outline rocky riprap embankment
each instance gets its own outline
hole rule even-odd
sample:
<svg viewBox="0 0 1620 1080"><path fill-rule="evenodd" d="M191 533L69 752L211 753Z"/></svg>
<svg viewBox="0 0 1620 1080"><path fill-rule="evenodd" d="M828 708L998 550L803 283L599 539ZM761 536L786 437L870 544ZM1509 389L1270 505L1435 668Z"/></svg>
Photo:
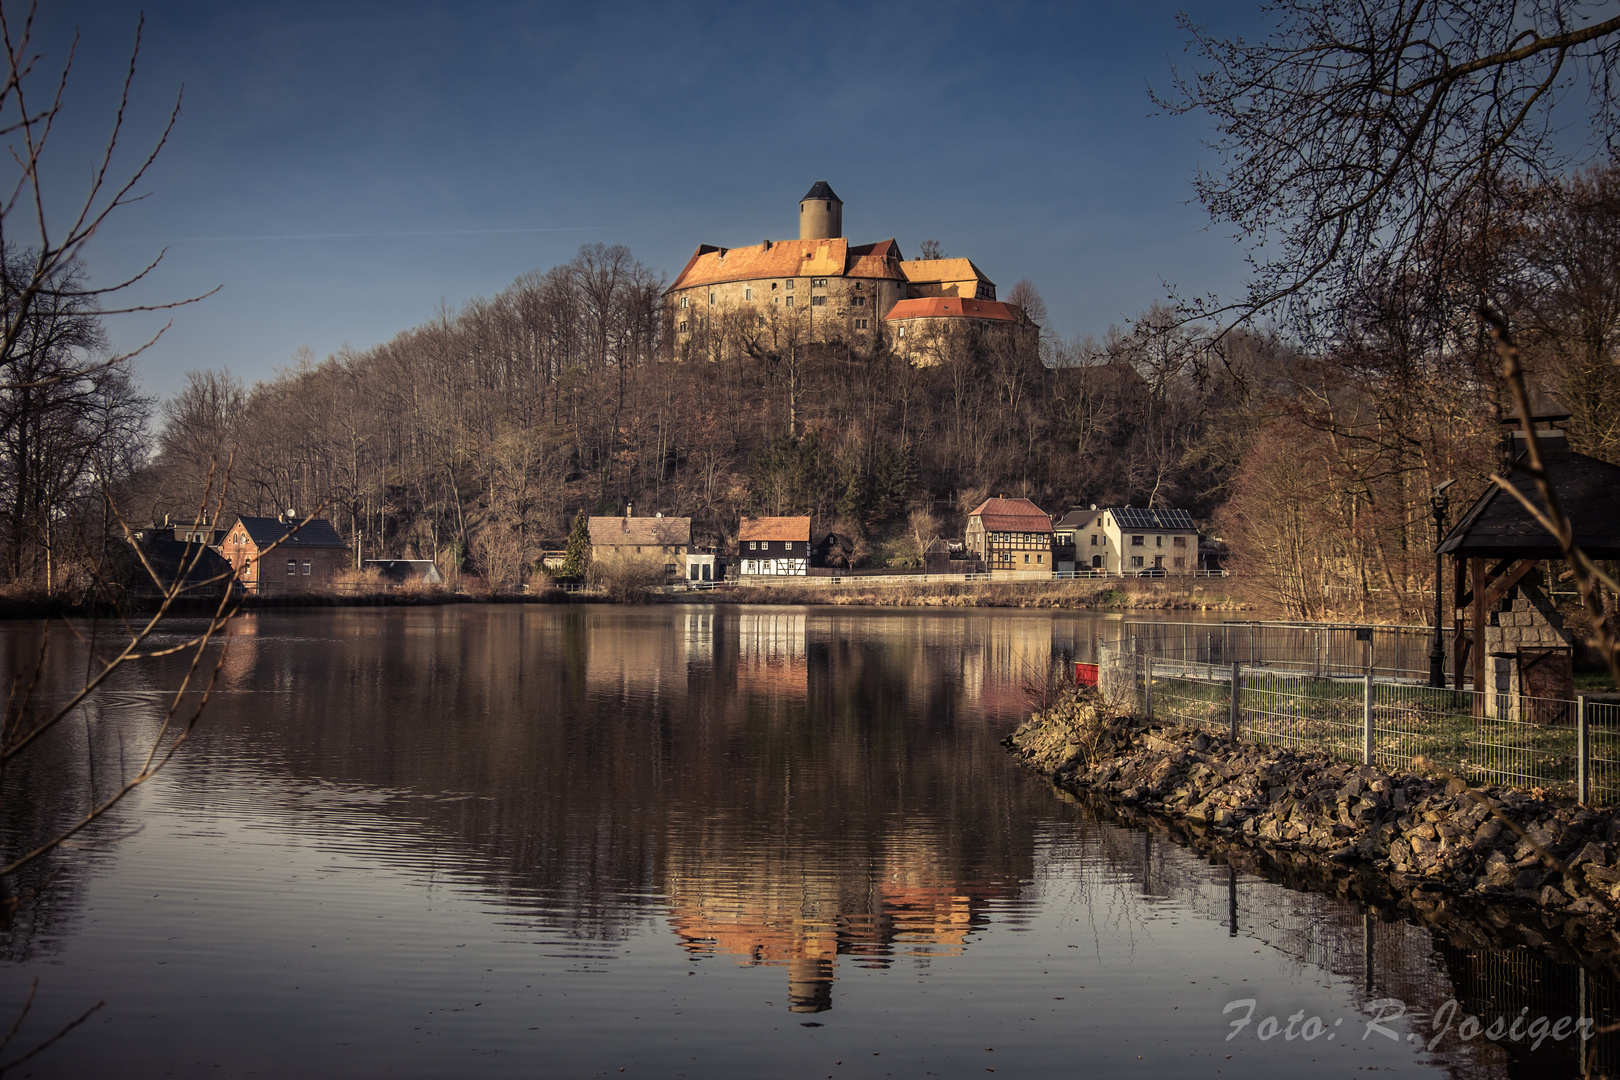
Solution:
<svg viewBox="0 0 1620 1080"><path fill-rule="evenodd" d="M1145 728L1126 721L1101 722L1091 704L1072 701L1034 716L1005 741L1021 760L1072 793L1100 795L1116 806L1176 822L1201 846L1261 849L1298 867L1302 861L1386 879L1383 895L1402 894L1404 906L1490 909L1498 926L1531 906L1557 923L1580 921L1587 929L1562 935L1586 949L1620 954L1614 912L1620 912L1620 817L1510 789L1474 789L1536 841L1525 840L1467 792L1461 780L1435 779L1349 764L1323 754L1254 746L1182 728ZM1571 873L1562 875L1534 850L1537 844L1562 861Z"/></svg>

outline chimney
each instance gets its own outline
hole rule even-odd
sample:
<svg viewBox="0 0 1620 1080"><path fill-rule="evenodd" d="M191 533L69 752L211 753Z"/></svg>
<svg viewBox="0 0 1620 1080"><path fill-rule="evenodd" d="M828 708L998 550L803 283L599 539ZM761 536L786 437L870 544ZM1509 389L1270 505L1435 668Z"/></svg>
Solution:
<svg viewBox="0 0 1620 1080"><path fill-rule="evenodd" d="M624 515L626 519L633 517L633 504L627 502Z"/></svg>

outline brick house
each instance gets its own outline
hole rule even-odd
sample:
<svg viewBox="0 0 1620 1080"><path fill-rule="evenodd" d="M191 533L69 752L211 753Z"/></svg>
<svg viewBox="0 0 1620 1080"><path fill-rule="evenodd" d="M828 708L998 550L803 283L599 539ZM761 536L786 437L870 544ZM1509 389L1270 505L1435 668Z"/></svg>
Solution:
<svg viewBox="0 0 1620 1080"><path fill-rule="evenodd" d="M624 516L588 518L588 526L593 570L607 571L636 565L669 578L684 578L691 545L691 519L687 517L632 517L632 508L627 507Z"/></svg>
<svg viewBox="0 0 1620 1080"><path fill-rule="evenodd" d="M325 588L350 565L350 550L330 521L319 518L303 523L294 513L277 517L240 516L218 544L218 551L232 567L245 590L260 595L306 592Z"/></svg>
<svg viewBox="0 0 1620 1080"><path fill-rule="evenodd" d="M741 575L807 576L810 558L810 539L811 517L797 517L741 518L738 534L738 554Z"/></svg>
<svg viewBox="0 0 1620 1080"><path fill-rule="evenodd" d="M986 571L994 577L1022 578L1029 577L1049 577L1053 570L1053 532L1051 518L1028 499L990 498L968 514L965 536L967 550L984 561Z"/></svg>

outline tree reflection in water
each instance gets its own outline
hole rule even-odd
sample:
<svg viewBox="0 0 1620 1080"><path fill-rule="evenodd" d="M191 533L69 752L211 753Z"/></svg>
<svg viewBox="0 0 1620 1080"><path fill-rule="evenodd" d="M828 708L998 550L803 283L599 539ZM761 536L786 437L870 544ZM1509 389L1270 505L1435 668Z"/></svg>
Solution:
<svg viewBox="0 0 1620 1080"><path fill-rule="evenodd" d="M877 968L971 957L980 938L1058 914L1070 944L1099 954L1121 942L1147 941L1168 914L1206 924L1213 942L1237 935L1275 959L1283 982L1343 986L1356 1002L1398 996L1415 1012L1432 1012L1453 997L1465 1012L1610 1013L1614 980L1493 943L1489 935L1446 939L1331 896L1293 891L1209 862L1165 837L1100 821L1015 766L997 743L1020 717L1023 673L1059 652L1083 656L1113 625L1076 613L697 607L494 606L256 614L234 626L222 686L195 746L163 786L165 809L192 818L256 821L497 900L506 924L530 928L536 941L565 936L580 963L623 962L618 948L656 919L686 956L781 968L789 1011L808 1014L834 1008L841 964ZM79 853L65 854L70 872L46 893L38 924L0 935L0 957L14 965L71 936ZM80 734L111 755L121 725L141 724L166 673L154 667L101 697ZM1525 1071L1518 1050L1448 1039L1435 1046L1434 1063L1460 1076ZM54 790L72 792L82 779L83 745L63 740ZM1536 1055L1531 1073L1573 1071L1575 1050L1569 1041ZM25 630L0 633L12 656L30 655Z"/></svg>

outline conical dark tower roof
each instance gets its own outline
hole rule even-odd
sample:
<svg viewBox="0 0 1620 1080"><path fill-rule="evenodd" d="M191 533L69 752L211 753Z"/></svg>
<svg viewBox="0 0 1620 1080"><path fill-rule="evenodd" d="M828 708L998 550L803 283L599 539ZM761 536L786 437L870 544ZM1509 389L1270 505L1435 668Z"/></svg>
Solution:
<svg viewBox="0 0 1620 1080"><path fill-rule="evenodd" d="M801 203L810 200L828 200L842 202L826 181L822 180L816 182L805 196L801 199Z"/></svg>

